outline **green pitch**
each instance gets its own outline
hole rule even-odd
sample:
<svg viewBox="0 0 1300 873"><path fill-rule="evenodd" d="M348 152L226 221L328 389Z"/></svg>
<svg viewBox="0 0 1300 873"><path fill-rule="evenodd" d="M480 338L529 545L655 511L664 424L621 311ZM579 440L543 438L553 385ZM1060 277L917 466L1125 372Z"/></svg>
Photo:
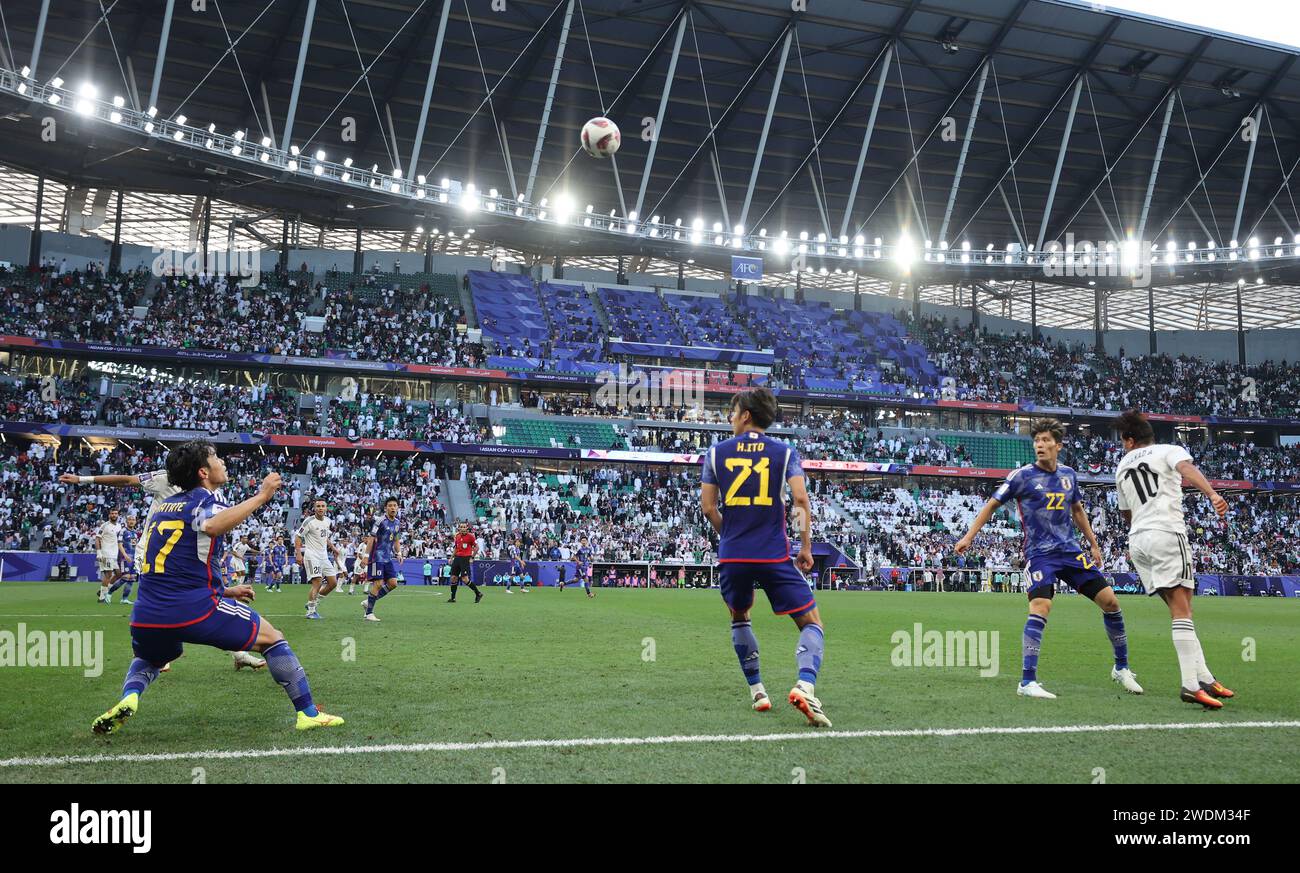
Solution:
<svg viewBox="0 0 1300 873"><path fill-rule="evenodd" d="M286 586L283 594L259 593L254 607L285 633L307 671L319 706L348 720L343 728L297 734L286 696L265 672L234 671L229 654L194 645L144 696L139 714L111 738L92 736L90 721L116 701L131 654L125 605L96 606L91 584L0 583L0 640L19 631L103 631L102 675L88 678L76 667L0 666L0 782L29 782L568 781L832 781L1293 782L1300 780L1296 654L1300 649L1300 602L1274 599L1198 598L1195 619L1210 668L1239 695L1216 713L1177 701L1177 665L1164 604L1144 597L1122 597L1133 667L1147 694L1128 696L1109 680L1111 653L1097 608L1077 596L1058 597L1045 636L1039 675L1056 702L1017 698L1024 601L1019 595L821 592L828 649L817 690L837 732L954 728L1003 729L955 736L857 736L808 739L814 732L784 699L794 679L796 631L790 619L771 616L760 594L754 614L764 681L777 704L769 714L753 714L730 641L728 616L716 591L609 590L588 601L580 589L507 594L495 588L476 606L466 590L449 606L445 588L402 587L379 604L380 624L361 622L362 598L337 592L321 603L322 622L304 621L305 586ZM996 630L998 676L981 676L979 666L897 666L919 623L925 631L972 631L988 657ZM1091 725L1230 724L1289 721L1292 725L1236 728L1009 734L1006 728ZM694 737L696 741L506 748L489 746L500 741ZM35 765L13 759L97 755L101 761ZM921 637L921 658L954 655ZM120 756L157 753L186 755L141 763ZM461 743L455 748L401 749L395 745ZM227 757L188 757L216 749L236 753ZM309 754L322 747L356 750L341 754ZM755 743L743 736L793 735ZM289 752L260 758L251 753L275 749Z"/></svg>

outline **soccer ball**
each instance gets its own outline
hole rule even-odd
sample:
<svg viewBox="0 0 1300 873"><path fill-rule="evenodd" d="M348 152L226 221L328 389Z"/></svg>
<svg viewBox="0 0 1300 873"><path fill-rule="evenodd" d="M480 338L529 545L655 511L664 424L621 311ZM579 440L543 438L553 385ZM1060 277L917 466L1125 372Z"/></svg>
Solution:
<svg viewBox="0 0 1300 873"><path fill-rule="evenodd" d="M594 157L601 159L614 155L619 149L621 142L621 136L618 126L612 121L603 117L597 117L590 120L583 126L581 134L581 143L584 150Z"/></svg>

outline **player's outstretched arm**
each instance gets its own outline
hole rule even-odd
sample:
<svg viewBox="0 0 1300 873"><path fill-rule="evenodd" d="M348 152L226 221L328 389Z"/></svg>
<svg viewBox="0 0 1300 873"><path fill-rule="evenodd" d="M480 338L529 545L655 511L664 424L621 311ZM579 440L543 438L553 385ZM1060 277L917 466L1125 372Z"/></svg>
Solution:
<svg viewBox="0 0 1300 873"><path fill-rule="evenodd" d="M262 482L256 494L238 504L227 508L213 515L204 521L202 527L203 532L211 536L221 536L231 531L250 517L255 512L270 502L281 483L280 473L272 472Z"/></svg>
<svg viewBox="0 0 1300 873"><path fill-rule="evenodd" d="M112 487L124 487L137 486L141 484L139 476L135 475L105 475L83 476L72 473L64 473L59 476L59 483L77 485L102 485Z"/></svg>
<svg viewBox="0 0 1300 873"><path fill-rule="evenodd" d="M704 482L701 486L701 509L717 533L721 534L722 526L722 516L718 508L718 498L719 490L717 485Z"/></svg>
<svg viewBox="0 0 1300 873"><path fill-rule="evenodd" d="M990 498L973 521L969 530L958 542L954 548L956 554L963 554L970 548L976 535L991 519L994 513L1003 504L997 498Z"/></svg>
<svg viewBox="0 0 1300 873"><path fill-rule="evenodd" d="M1226 500L1218 493L1192 461L1184 460L1178 463L1175 468L1182 476L1209 499L1217 515L1221 517L1225 516L1228 508Z"/></svg>

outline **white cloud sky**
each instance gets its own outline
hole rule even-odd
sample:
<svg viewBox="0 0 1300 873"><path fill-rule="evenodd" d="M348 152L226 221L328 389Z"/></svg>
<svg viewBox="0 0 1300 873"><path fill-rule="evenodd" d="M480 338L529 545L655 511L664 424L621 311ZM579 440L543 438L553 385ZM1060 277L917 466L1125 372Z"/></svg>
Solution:
<svg viewBox="0 0 1300 873"><path fill-rule="evenodd" d="M1104 0L1103 4L1109 8L1133 11L1176 21L1292 46L1300 47L1300 16L1293 0L1179 0Z"/></svg>

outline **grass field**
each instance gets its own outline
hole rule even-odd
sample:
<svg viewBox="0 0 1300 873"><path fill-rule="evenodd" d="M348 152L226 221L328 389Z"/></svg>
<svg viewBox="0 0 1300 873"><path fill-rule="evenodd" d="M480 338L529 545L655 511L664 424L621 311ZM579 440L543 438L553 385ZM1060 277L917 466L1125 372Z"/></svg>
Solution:
<svg viewBox="0 0 1300 873"><path fill-rule="evenodd" d="M0 782L191 782L200 776L209 782L369 781L627 781L878 782L882 781L1057 782L1106 782L1297 782L1300 703L1296 679L1300 637L1300 603L1274 599L1198 598L1195 618L1209 665L1239 696L1218 713L1177 701L1178 670L1164 604L1146 598L1124 597L1132 664L1147 694L1128 696L1109 680L1110 648L1096 607L1077 596L1058 597L1044 640L1040 677L1058 701L1017 698L1024 599L1017 595L821 592L828 650L817 688L835 731L821 736L783 698L794 680L795 629L789 619L770 616L760 594L754 614L765 683L779 704L767 714L752 713L730 641L728 618L715 591L609 590L588 601L579 589L507 595L493 588L479 606L468 595L448 606L446 589L402 588L379 604L380 624L361 622L361 597L336 593L323 602L321 623L302 619L305 587L259 595L254 606L285 633L308 672L317 703L348 720L343 728L297 734L286 696L265 672L234 671L229 654L195 646L150 688L136 717L110 739L91 735L90 721L117 700L130 653L127 606L96 606L90 584L8 583L0 584L0 631L104 631L103 675L88 679L80 668L0 666ZM998 676L982 677L978 668L894 666L892 634L925 630L998 632ZM518 746L514 741L612 739L628 742ZM882 736L882 732L975 728L963 734ZM1102 726L1085 731L1011 733L1009 729ZM67 756L74 760L33 762L19 759ZM1200 730L1249 722L1288 723ZM123 760L130 755L163 755L161 760Z"/></svg>

